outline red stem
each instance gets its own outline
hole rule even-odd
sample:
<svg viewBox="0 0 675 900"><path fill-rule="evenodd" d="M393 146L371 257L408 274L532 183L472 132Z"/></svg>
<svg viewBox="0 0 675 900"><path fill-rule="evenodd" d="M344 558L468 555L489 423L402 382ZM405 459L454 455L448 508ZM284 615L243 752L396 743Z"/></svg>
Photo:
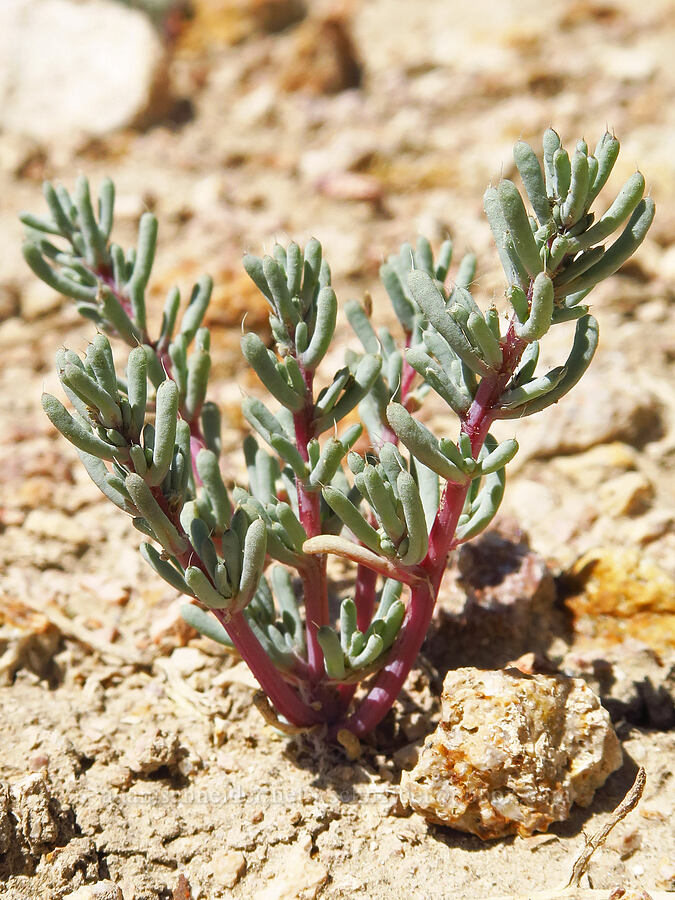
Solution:
<svg viewBox="0 0 675 900"><path fill-rule="evenodd" d="M397 639L392 649L389 660L378 674L374 684L355 712L345 720L334 725L329 730L328 737L334 739L341 728L346 728L358 736L362 736L369 732L377 725L392 706L419 652L429 624L435 603L435 594L426 582L411 588L411 598Z"/></svg>
<svg viewBox="0 0 675 900"><path fill-rule="evenodd" d="M324 674L324 657L317 637L318 629L329 621L326 569L327 562L325 553L312 559L307 559L307 565L298 570L303 583L303 592L305 608L308 675L311 682L316 683L322 679Z"/></svg>
<svg viewBox="0 0 675 900"><path fill-rule="evenodd" d="M404 357L403 370L401 382L401 390L400 394L401 398L401 404L405 405L407 395L416 376L416 372Z"/></svg>
<svg viewBox="0 0 675 900"><path fill-rule="evenodd" d="M133 319L133 312L131 304L128 298L123 295L113 277L111 270L106 266L101 266L97 268L90 269L93 275L101 280L115 297L118 301L129 318ZM148 334L145 331L142 336L144 343L150 343Z"/></svg>
<svg viewBox="0 0 675 900"><path fill-rule="evenodd" d="M234 613L231 617L226 610L213 609L212 612L225 628L238 651L279 713L294 725L309 726L323 720L319 713L303 701L294 688L284 680L283 676L264 650L247 622L243 612ZM164 512L177 529L180 535L188 540L177 514L171 511L160 487L153 487L152 492ZM191 565L196 565L210 578L206 569L198 555L190 548L177 558L184 568Z"/></svg>
<svg viewBox="0 0 675 900"><path fill-rule="evenodd" d="M250 669L279 714L296 726L310 726L323 720L320 713L304 703L295 690L280 676L280 672L264 651L251 629L242 612L236 613L228 621L228 614L223 610L213 610L214 614L225 628L241 656Z"/></svg>
<svg viewBox="0 0 675 900"><path fill-rule="evenodd" d="M362 632L366 632L371 622L374 608L375 591L377 580L377 573L361 564L359 564L357 568L355 587L354 600L357 612L357 628Z"/></svg>
<svg viewBox="0 0 675 900"><path fill-rule="evenodd" d="M378 674L365 698L350 717L332 726L329 736L335 737L339 728L347 728L359 736L366 734L377 726L394 703L418 655L430 624L437 596L453 542L458 520L461 514L469 484L458 484L447 482L430 537L428 555L419 567L427 573L428 581L412 586L409 604L398 636L392 648L389 661ZM470 436L473 456L477 457L497 413L496 406L503 390L515 370L525 345L516 335L512 323L502 344L503 360L499 373L482 378L474 400L462 423L462 431Z"/></svg>
<svg viewBox="0 0 675 900"><path fill-rule="evenodd" d="M305 608L307 655L310 680L317 683L324 675L324 664L323 653L317 638L317 633L320 627L329 622L328 598L326 572L326 555L307 560L307 565L298 571L302 579ZM293 416L297 448L305 462L309 461L308 446L313 437L312 423L314 411L313 402L313 372L307 371L301 368L306 388L307 399L305 406ZM296 487L300 520L309 538L317 536L321 533L320 492L307 490L301 479L296 477Z"/></svg>
<svg viewBox="0 0 675 900"><path fill-rule="evenodd" d="M202 483L197 470L196 461L198 455L201 450L206 448L206 444L199 428L196 429L197 433L195 434L193 430L193 422L188 422L191 433L190 441L191 463L196 486L200 487Z"/></svg>

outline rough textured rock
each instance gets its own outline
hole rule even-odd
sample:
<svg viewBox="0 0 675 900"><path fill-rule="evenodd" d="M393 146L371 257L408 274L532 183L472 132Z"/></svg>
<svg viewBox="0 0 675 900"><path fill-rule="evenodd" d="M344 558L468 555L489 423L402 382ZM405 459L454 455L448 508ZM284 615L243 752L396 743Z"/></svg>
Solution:
<svg viewBox="0 0 675 900"><path fill-rule="evenodd" d="M328 873L324 865L318 860L311 858L312 841L311 836L307 833L301 835L299 840L289 849L284 850L282 866L270 885L257 892L257 900L314 900L320 889L328 879Z"/></svg>
<svg viewBox="0 0 675 900"><path fill-rule="evenodd" d="M86 885L96 889L99 875L99 861L97 848L93 839L88 837L77 837L70 840L65 847L57 847L51 854L49 859L51 872L56 883L67 885L74 892L78 887ZM96 900L109 900L104 895ZM80 897L79 893L74 895Z"/></svg>
<svg viewBox="0 0 675 900"><path fill-rule="evenodd" d="M156 729L137 741L134 750L125 761L129 769L136 774L145 777L154 773L161 769L166 769L172 773L176 772L180 762L188 753L181 745L178 737L175 733L167 734L160 729Z"/></svg>
<svg viewBox="0 0 675 900"><path fill-rule="evenodd" d="M574 803L588 807L597 788L621 765L622 751L607 714L584 681L563 676L527 675L515 669L498 672L465 668L448 673L444 682L441 723L426 742L414 770L402 774L401 799L431 821L488 839L516 833L524 836L547 829L552 822L566 820Z"/></svg>
<svg viewBox="0 0 675 900"><path fill-rule="evenodd" d="M232 851L219 854L209 861L203 864L199 871L203 880L212 882L214 891L233 888L240 879L246 870L246 859L242 851Z"/></svg>
<svg viewBox="0 0 675 900"><path fill-rule="evenodd" d="M12 811L17 821L18 827L33 853L40 852L57 842L59 834L59 821L54 809L54 804L47 784L42 775L37 773L25 777L10 789L12 800Z"/></svg>
<svg viewBox="0 0 675 900"><path fill-rule="evenodd" d="M139 11L105 0L77 3L67 0L3 0L0 9L0 103L3 109L3 129L41 140L82 132L91 135L100 135L123 127L148 124L167 110L167 55L148 19Z"/></svg>

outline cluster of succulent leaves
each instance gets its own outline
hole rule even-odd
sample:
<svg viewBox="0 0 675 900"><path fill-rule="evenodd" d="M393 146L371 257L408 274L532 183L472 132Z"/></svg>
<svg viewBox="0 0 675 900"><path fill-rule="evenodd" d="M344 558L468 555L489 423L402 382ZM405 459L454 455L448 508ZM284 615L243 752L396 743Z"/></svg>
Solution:
<svg viewBox="0 0 675 900"><path fill-rule="evenodd" d="M254 433L244 441L248 486L226 485L219 465L221 423L217 407L205 399L210 369L209 332L202 324L211 294L210 278L195 284L179 323L179 290L169 291L158 337L148 335L145 298L155 252L157 222L149 213L141 217L137 247L127 252L110 241L115 190L109 180L101 186L95 213L87 180L79 178L72 196L63 188L44 185L49 217L25 214L25 259L38 277L72 300L99 331L83 358L68 349L57 353L58 375L73 411L48 394L42 398L45 411L56 428L75 446L93 482L149 539L140 546L144 558L169 585L194 600L183 607L184 618L196 629L223 643L231 643L235 618L243 616L260 649L307 703L316 698L317 663L307 647L320 645L319 678L326 684L358 682L396 657L402 631L414 624L401 587L424 579L438 587L448 551L484 530L496 513L504 492L505 467L518 450L514 439L498 443L486 430L495 419L528 416L558 401L572 388L592 361L599 330L584 301L592 288L619 268L643 240L655 212L640 172L630 177L606 212L596 220L590 208L615 164L620 143L605 133L592 155L580 140L571 158L551 128L543 138L543 169L531 146L519 141L513 152L526 197L507 179L485 191L484 206L506 277L510 315L504 319L493 306L483 313L471 295L476 257L464 256L448 285L453 243L446 240L435 257L426 238L404 246L381 266L381 280L401 327L398 335L372 325L370 299L345 303L345 313L361 347L347 351L343 366L314 397L314 375L334 340L338 305L320 243L275 245L271 256L244 256L244 267L269 304L274 350L255 332L243 335L241 350L273 402L247 397L242 410ZM339 627L327 620L312 592L326 590L325 554L335 553L376 574L365 613L350 596L340 604ZM576 332L566 362L546 372L538 373L539 342L552 326L576 319ZM459 417L459 439L437 438L415 415L431 390ZM116 368L108 336L120 339L131 348L123 373ZM438 534L439 508L459 502L451 534ZM279 713L294 717L277 701Z"/></svg>

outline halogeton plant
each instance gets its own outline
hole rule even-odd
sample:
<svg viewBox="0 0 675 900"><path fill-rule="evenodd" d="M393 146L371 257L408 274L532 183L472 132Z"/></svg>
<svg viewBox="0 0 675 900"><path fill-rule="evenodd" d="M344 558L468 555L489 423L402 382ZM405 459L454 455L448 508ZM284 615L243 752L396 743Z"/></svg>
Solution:
<svg viewBox="0 0 675 900"><path fill-rule="evenodd" d="M426 238L405 246L381 266L381 280L401 327L396 334L372 326L370 302L348 301L344 310L361 347L347 350L344 365L320 391L314 378L334 338L338 305L320 243L276 245L270 256L244 256L244 268L268 302L273 348L254 332L242 336L242 353L270 395L268 402L248 396L242 408L253 433L244 441L248 486L228 484L220 469L220 413L206 398L211 358L209 331L202 324L213 286L207 276L197 283L181 316L179 290L169 291L158 335L148 333L145 298L155 250L158 223L150 213L141 217L137 247L126 252L110 240L115 189L109 180L102 184L95 213L86 179L79 178L72 196L62 187L44 186L49 216L22 215L27 230L24 257L37 276L73 301L98 332L83 358L67 348L57 353L58 375L72 409L45 393L42 404L53 425L75 446L91 479L146 537L140 552L161 578L188 598L182 615L196 630L236 649L259 681L279 724L288 730L318 728L333 740L345 729L359 737L372 730L391 708L424 640L450 552L482 531L494 517L505 490L505 467L519 449L515 440L496 441L489 431L494 421L532 415L564 398L588 368L598 343L598 324L585 301L591 289L623 265L644 239L655 213L641 173L632 174L610 207L598 218L589 210L616 162L620 142L607 132L592 153L582 139L570 156L550 128L543 137L543 169L531 146L519 141L513 152L525 193L508 179L486 189L484 207L506 277L510 316L502 318L494 306L483 312L471 294L476 258L467 254L448 280L453 253L450 240L434 255ZM547 372L538 368L539 342L551 328L574 319L577 327L566 361ZM434 435L416 416L430 390L439 396L459 419L458 436ZM343 599L333 622L327 558L332 553L355 566L353 595ZM109 336L130 347L125 371L116 372Z"/></svg>

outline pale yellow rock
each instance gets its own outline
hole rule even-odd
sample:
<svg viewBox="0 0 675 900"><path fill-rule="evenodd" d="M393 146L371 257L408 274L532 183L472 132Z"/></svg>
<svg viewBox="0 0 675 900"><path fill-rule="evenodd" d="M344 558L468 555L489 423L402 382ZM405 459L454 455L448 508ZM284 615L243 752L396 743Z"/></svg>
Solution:
<svg viewBox="0 0 675 900"><path fill-rule="evenodd" d="M312 840L310 834L304 834L288 850L284 855L283 869L277 872L269 886L264 888L256 893L256 900L313 900L328 877L327 869L320 861L311 857Z"/></svg>
<svg viewBox="0 0 675 900"><path fill-rule="evenodd" d="M553 460L551 465L562 474L570 478L582 489L594 491L607 480L635 469L638 461L638 453L634 448L619 441L596 446L582 453L558 457Z"/></svg>
<svg viewBox="0 0 675 900"><path fill-rule="evenodd" d="M210 658L196 648L192 647L179 647L174 649L169 659L171 667L182 677L186 677L203 668L208 664Z"/></svg>
<svg viewBox="0 0 675 900"><path fill-rule="evenodd" d="M42 282L35 280L22 291L20 299L20 315L27 322L32 322L54 311L62 306L64 301L63 296L57 293L50 287Z"/></svg>
<svg viewBox="0 0 675 900"><path fill-rule="evenodd" d="M675 534L675 511L668 509L654 509L634 522L629 532L632 543L643 545L647 545L670 532Z"/></svg>
<svg viewBox="0 0 675 900"><path fill-rule="evenodd" d="M566 820L574 803L589 806L595 791L622 762L622 750L603 706L584 681L563 676L526 675L515 669L492 671L465 668L449 672L443 686L441 723L427 740L414 769L401 775L401 800L429 820L489 839L515 833L525 836L547 829L552 822Z"/></svg>
<svg viewBox="0 0 675 900"><path fill-rule="evenodd" d="M563 455L579 454L598 445L619 442L638 447L662 436L664 427L661 409L655 395L638 383L632 375L618 370L607 360L599 359L574 390L574 400L550 407L537 416L509 422L520 446L519 454L521 466L525 459L547 459Z"/></svg>
<svg viewBox="0 0 675 900"><path fill-rule="evenodd" d="M635 515L645 511L649 506L654 496L654 489L652 484L645 476L638 472L628 472L604 482L599 489L599 498L604 512L614 517Z"/></svg>
<svg viewBox="0 0 675 900"><path fill-rule="evenodd" d="M214 895L220 896L223 890L233 888L244 874L247 864L243 852L235 850L219 854L205 864L202 871L213 880L211 889Z"/></svg>
<svg viewBox="0 0 675 900"><path fill-rule="evenodd" d="M57 510L36 509L29 512L24 522L24 529L30 534L40 538L49 539L56 539L65 543L74 545L77 549L85 549L96 537L75 519Z"/></svg>

